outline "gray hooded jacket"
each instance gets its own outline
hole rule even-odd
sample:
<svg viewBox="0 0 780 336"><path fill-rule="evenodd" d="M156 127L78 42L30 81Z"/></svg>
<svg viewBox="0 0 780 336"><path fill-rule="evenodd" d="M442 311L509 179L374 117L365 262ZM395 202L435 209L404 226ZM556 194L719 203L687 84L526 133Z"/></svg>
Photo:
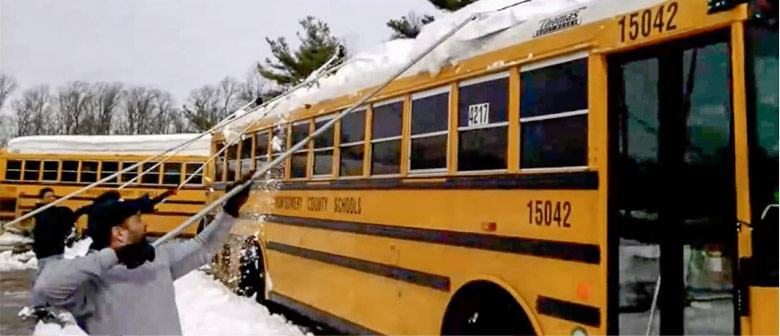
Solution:
<svg viewBox="0 0 780 336"><path fill-rule="evenodd" d="M84 330L89 334L106 335L178 335L182 333L176 305L173 281L193 270L209 262L228 236L231 229L237 220L228 214L220 213L199 235L186 241L167 244L157 249L155 259L131 270L119 263L113 249L106 248L80 258L57 261L46 267L34 286L33 295L53 306L67 310L72 313Z"/></svg>

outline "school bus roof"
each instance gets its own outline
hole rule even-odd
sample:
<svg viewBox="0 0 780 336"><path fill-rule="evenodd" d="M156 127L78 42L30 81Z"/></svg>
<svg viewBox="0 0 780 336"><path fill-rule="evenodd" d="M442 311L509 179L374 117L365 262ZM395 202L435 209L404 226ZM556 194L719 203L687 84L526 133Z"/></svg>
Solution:
<svg viewBox="0 0 780 336"><path fill-rule="evenodd" d="M41 136L29 136L14 138L8 144L7 149L8 153L29 154L104 154L149 155L158 154L175 146L190 140L199 134L167 134L165 135L103 135L93 136L71 135ZM176 155L185 156L208 156L210 149L210 135L206 135L189 145Z"/></svg>

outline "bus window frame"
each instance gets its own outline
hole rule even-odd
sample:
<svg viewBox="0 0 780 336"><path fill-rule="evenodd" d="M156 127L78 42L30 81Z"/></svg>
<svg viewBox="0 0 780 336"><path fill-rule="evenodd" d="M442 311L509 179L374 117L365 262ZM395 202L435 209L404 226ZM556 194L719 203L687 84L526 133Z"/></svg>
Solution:
<svg viewBox="0 0 780 336"><path fill-rule="evenodd" d="M100 160L79 160L79 164L78 183L94 183L94 182L99 180L98 175L99 177L101 162ZM87 173L94 173L95 175L95 181L88 182L82 181L82 175L85 171L83 169L84 167L84 162L92 162L97 163L97 165L94 171L86 171Z"/></svg>
<svg viewBox="0 0 780 336"><path fill-rule="evenodd" d="M80 167L80 162L79 160L69 159L64 159L66 160L61 160L59 177L60 179L60 183L80 183L78 182L80 175L79 171ZM64 168L66 162L75 162L76 164L76 169L74 170L67 170L67 172ZM75 178L73 180L69 181L64 181L63 178L66 172L75 174Z"/></svg>
<svg viewBox="0 0 780 336"><path fill-rule="evenodd" d="M591 133L590 110L590 98L586 91L586 108L572 111L567 111L528 117L523 117L522 112L522 74L528 72L547 68L558 65L585 59L586 69L586 74L585 85L589 91L591 86L590 79L590 75L587 70L591 67L590 60L590 52L586 50L571 53L522 65L517 70L520 82L520 90L518 100L520 102L519 111L519 118L517 121L519 129L519 155L518 160L520 172L574 172L588 169L588 159L590 148L590 143L585 143L585 160L584 165L566 166L538 167L524 168L523 164L523 136L522 127L524 123L569 118L583 115L587 116L585 131ZM586 132L586 141L589 141L589 137Z"/></svg>
<svg viewBox="0 0 780 336"><path fill-rule="evenodd" d="M438 86L427 90L412 93L409 102L409 116L408 120L409 134L406 141L407 151L406 165L407 169L407 176L440 176L448 174L451 158L450 126L452 121L452 108L451 103L452 91L452 87L451 83L443 83L442 86ZM438 95L443 93L447 93L447 114L446 129L440 131L418 134L416 135L412 134L413 112L414 99L417 99L430 97ZM412 159L412 143L414 139L421 138L441 136L446 134L446 150L445 167L441 168L421 169L412 169L411 165Z"/></svg>
<svg viewBox="0 0 780 336"><path fill-rule="evenodd" d="M241 135L241 141L239 141L238 154L237 171L236 176L242 176L252 170L252 166L254 161L254 157L255 135L254 133L246 133ZM249 156L246 158L244 158L244 146L248 139L250 146L249 152ZM243 163L248 160L250 164L246 167L247 171L245 173L243 170Z"/></svg>
<svg viewBox="0 0 780 336"><path fill-rule="evenodd" d="M18 159L14 160L8 159L5 163L5 170L3 178L3 180L12 181L21 181L22 179L23 165L24 160L22 159ZM13 171L18 172L19 175L17 179L9 179L7 178L9 170ZM14 161L19 162L19 169L10 169L8 168L8 164L10 161Z"/></svg>
<svg viewBox="0 0 780 336"><path fill-rule="evenodd" d="M407 142L411 145L411 141L405 141L404 130L404 114L407 107L406 96L399 96L397 97L383 100L371 104L371 136L368 140L368 146L371 147L370 154L371 154L367 161L369 166L368 171L369 177L384 178L401 177L403 169L403 153L404 143ZM380 138L374 139L374 127L373 122L374 118L375 108L393 104L401 102L401 117L400 134L396 136ZM378 143L394 141L399 139L399 156L398 173L382 174L373 174L373 162L374 154L373 145Z"/></svg>
<svg viewBox="0 0 780 336"><path fill-rule="evenodd" d="M139 177L137 181L139 180L141 185L161 185L162 174L162 170L163 164L161 164L155 168L157 171L157 183L149 183L145 182L145 178L151 174L154 174L154 170L150 171L143 175ZM152 166L158 163L158 162L149 161L141 165L141 172L144 172ZM145 167L148 165L150 167Z"/></svg>
<svg viewBox="0 0 780 336"><path fill-rule="evenodd" d="M199 169L205 165L205 162L183 162L182 168L182 172L185 180L189 179L192 175L200 176L200 183L194 183L191 181L196 179L194 178L185 184L187 186L201 186L204 184L203 181L204 172L202 170L196 174L190 174L187 169L191 164L195 165L196 164L200 166L193 171Z"/></svg>
<svg viewBox="0 0 780 336"><path fill-rule="evenodd" d="M183 177L182 171L184 168L184 162L178 161L174 162L165 162L161 165L162 167L162 173L160 177L160 185L169 186L173 185L177 185L177 186L183 181L182 179L182 175ZM172 175L175 173L167 173L165 168L169 165L175 165L173 164L177 164L179 165L178 174L179 178L177 183L173 184L169 183L165 183L165 179L167 175Z"/></svg>
<svg viewBox="0 0 780 336"><path fill-rule="evenodd" d="M271 137L270 139L271 129L264 129L254 133L253 137L252 152L252 169L254 170L261 169L257 162L260 158L264 159L264 164L269 162L271 146ZM265 154L261 155L257 155L256 151L257 149L257 142L261 135L264 135L266 139L266 149Z"/></svg>
<svg viewBox="0 0 780 336"><path fill-rule="evenodd" d="M346 143L342 143L342 138L344 129L342 126L342 122L343 118L337 122L339 131L337 135L338 137L338 158L337 156L338 165L333 167L339 171L334 172L338 179L343 179L347 180L354 179L361 179L365 177L366 157L367 159L366 150L366 141L367 131L366 126L369 116L369 104L365 104L352 110L349 114L358 113L364 113L363 122L363 132L364 132L362 140ZM361 171L361 174L357 175L341 175L341 156L343 151L342 149L346 147L354 147L362 144L363 148ZM336 142L334 138L334 147Z"/></svg>
<svg viewBox="0 0 780 336"><path fill-rule="evenodd" d="M330 147L316 148L315 145L315 138L310 141L311 153L311 179L316 180L325 180L332 179L336 167L333 163L333 159L336 155L336 132L335 127L332 127L330 131L332 132L332 143ZM323 152L328 150L331 150L331 172L328 174L315 174L314 166L316 162L316 152ZM310 134L317 130L316 125L319 122L332 120L336 115L334 112L326 115L320 116L313 119L312 125L310 130Z"/></svg>
<svg viewBox="0 0 780 336"><path fill-rule="evenodd" d="M60 178L61 162L61 160L44 160L46 159L42 160L41 175L41 181L48 182L58 182ZM48 170L48 172L54 172L56 177L54 178L56 179L50 180L44 179L44 176L47 171L45 168L45 166L47 162L53 162L57 163L57 169L55 170Z"/></svg>
<svg viewBox="0 0 780 336"><path fill-rule="evenodd" d="M41 159L25 159L22 165L22 168L21 181L30 181L37 182L41 181L41 176L42 164L43 160ZM33 180L32 179L30 180L26 179L25 174L27 174L27 165L28 161L37 161L38 163L37 175L37 179Z"/></svg>
<svg viewBox="0 0 780 336"><path fill-rule="evenodd" d="M100 171L99 179L102 179L120 171L120 165L121 161L113 161L109 160L105 161L101 160L100 163L100 167L99 171ZM116 170L114 171L108 171L111 173L107 174L106 175L104 168L104 163L107 163L105 162L112 163L116 163ZM107 181L106 184L116 184L119 178L118 174L114 179L113 181Z"/></svg>
<svg viewBox="0 0 780 336"><path fill-rule="evenodd" d="M294 152L289 156L287 160L290 166L289 179L293 181L298 181L310 179L311 175L309 160L310 161L312 141L309 141L303 148ZM296 154L301 154L306 152L306 162L304 168L304 177L293 177L292 167L292 163ZM311 118L307 119L291 122L290 131L289 141L293 141L293 134L295 127L301 125L306 124L308 127L306 137L307 137L311 134L312 122L311 124L312 119ZM291 147L295 145L295 143L292 143Z"/></svg>

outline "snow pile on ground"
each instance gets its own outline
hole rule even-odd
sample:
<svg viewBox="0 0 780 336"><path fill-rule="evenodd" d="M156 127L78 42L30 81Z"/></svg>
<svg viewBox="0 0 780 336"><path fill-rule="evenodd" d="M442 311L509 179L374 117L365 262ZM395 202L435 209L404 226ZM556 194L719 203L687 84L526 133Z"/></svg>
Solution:
<svg viewBox="0 0 780 336"><path fill-rule="evenodd" d="M158 154L175 146L189 141L200 134L168 134L164 135L130 135L90 136L73 135L51 136L29 136L21 137L10 140L7 147L10 153L39 153L78 154L87 153L92 154L103 153L123 155L143 155ZM200 138L184 148L178 155L208 156L210 149L210 134Z"/></svg>
<svg viewBox="0 0 780 336"><path fill-rule="evenodd" d="M23 244L32 243L33 241L32 239L27 237L16 234L9 232L4 232L0 237L0 245L8 245Z"/></svg>
<svg viewBox="0 0 780 336"><path fill-rule="evenodd" d="M194 271L175 281L175 285L177 305L184 335L302 335L306 330L293 324L280 315L272 315L267 308L256 303L253 298L240 297L231 292L223 285L200 271ZM66 324L64 328L57 324L39 322L36 326L34 335L86 335L73 322ZM64 320L73 319L69 317Z"/></svg>
<svg viewBox="0 0 780 336"><path fill-rule="evenodd" d="M34 251L28 251L24 253L15 254L11 250L7 251L0 252L0 271L22 270L31 269L38 269L37 260L34 255Z"/></svg>

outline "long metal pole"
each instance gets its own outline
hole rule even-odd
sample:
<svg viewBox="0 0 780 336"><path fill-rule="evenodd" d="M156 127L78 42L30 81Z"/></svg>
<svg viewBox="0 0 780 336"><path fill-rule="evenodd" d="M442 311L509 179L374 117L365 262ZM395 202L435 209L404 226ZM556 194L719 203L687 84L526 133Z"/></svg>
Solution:
<svg viewBox="0 0 780 336"><path fill-rule="evenodd" d="M394 80L400 76L438 46L452 36L470 22L484 13L478 13L471 15L460 23L400 69L392 76L382 84L366 95L361 100L339 114L306 138L293 146L284 153L255 172L251 178L240 186L229 191L224 195L204 208L199 212L188 219L176 228L153 242L153 246L157 247L166 241L175 236L188 227L210 212L225 201L253 183L255 178L264 174L272 168L288 158L294 152L300 149L308 143L311 139L315 138L331 127L339 120L367 102L371 98L386 87Z"/></svg>

